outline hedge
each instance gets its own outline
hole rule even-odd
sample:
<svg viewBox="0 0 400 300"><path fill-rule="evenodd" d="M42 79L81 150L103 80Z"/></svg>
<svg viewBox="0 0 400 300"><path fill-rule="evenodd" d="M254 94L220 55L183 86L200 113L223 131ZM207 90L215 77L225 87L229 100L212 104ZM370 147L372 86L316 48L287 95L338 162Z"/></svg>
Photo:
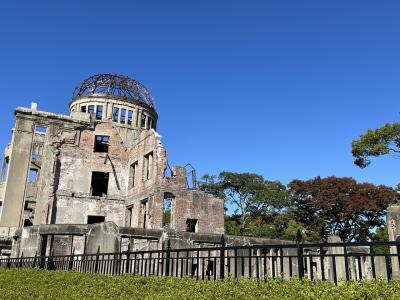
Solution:
<svg viewBox="0 0 400 300"><path fill-rule="evenodd" d="M48 271L36 269L14 269L8 270L0 269L0 299L117 299L193 299L294 299L298 300L315 299L400 299L400 281L385 282L384 280L366 281L343 283L338 286L325 282L306 280L289 280L275 279L264 282L248 279L227 279L223 281L198 281L188 278L137 277L130 275L115 277L72 272L54 271Z"/></svg>

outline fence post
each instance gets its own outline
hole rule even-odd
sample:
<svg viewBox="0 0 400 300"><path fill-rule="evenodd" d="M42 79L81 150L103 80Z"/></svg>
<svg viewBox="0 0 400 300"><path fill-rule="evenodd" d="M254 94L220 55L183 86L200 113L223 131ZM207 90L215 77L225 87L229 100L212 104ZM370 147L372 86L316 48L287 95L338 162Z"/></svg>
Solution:
<svg viewBox="0 0 400 300"><path fill-rule="evenodd" d="M297 247L297 251L298 267L298 271L299 279L303 279L304 278L304 274L303 257L303 248L301 244L302 235L301 234L300 230L298 230L297 233L296 239Z"/></svg>
<svg viewBox="0 0 400 300"><path fill-rule="evenodd" d="M11 258L12 257L8 256L7 263L7 268L9 268L10 270L11 266Z"/></svg>
<svg viewBox="0 0 400 300"><path fill-rule="evenodd" d="M166 269L165 276L169 276L170 262L170 254L171 256L170 249L171 251L170 244L170 240L168 239L167 243L166 256L166 260L165 265L166 263Z"/></svg>
<svg viewBox="0 0 400 300"><path fill-rule="evenodd" d="M72 251L68 266L68 270L72 270L74 258L74 254L75 248L73 248Z"/></svg>
<svg viewBox="0 0 400 300"><path fill-rule="evenodd" d="M128 274L129 274L130 268L130 253L129 249L126 253L126 258L125 273Z"/></svg>
<svg viewBox="0 0 400 300"><path fill-rule="evenodd" d="M222 234L221 238L221 242L220 259L220 279L224 279L225 275L225 239L224 234Z"/></svg>
<svg viewBox="0 0 400 300"><path fill-rule="evenodd" d="M19 256L19 262L18 267L21 268L22 268L23 253L22 251L20 258Z"/></svg>
<svg viewBox="0 0 400 300"><path fill-rule="evenodd" d="M33 265L33 266L31 267L36 268L37 258L37 250L35 253Z"/></svg>
<svg viewBox="0 0 400 300"><path fill-rule="evenodd" d="M99 272L98 271L99 258L100 250L100 246L98 246L98 249L96 255L95 269L95 273Z"/></svg>

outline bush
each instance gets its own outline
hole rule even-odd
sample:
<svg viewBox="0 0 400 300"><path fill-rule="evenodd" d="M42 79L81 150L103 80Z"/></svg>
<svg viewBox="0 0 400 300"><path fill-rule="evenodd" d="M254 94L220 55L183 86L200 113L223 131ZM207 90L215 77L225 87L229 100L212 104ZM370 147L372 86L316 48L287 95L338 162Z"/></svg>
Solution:
<svg viewBox="0 0 400 300"><path fill-rule="evenodd" d="M400 281L386 282L382 280L343 283L338 286L325 282L306 280L289 280L275 279L264 282L248 279L227 279L223 281L198 281L187 278L182 279L170 277L137 277L130 275L115 277L72 272L38 270L39 269L14 269L8 270L0 269L0 299L117 299L193 299L294 299L299 300L310 299L400 299Z"/></svg>

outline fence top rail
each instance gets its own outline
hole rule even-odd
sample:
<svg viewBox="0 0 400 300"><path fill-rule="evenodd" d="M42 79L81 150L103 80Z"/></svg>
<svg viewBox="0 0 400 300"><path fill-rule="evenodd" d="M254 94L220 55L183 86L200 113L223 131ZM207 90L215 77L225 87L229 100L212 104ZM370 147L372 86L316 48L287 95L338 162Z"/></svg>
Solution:
<svg viewBox="0 0 400 300"><path fill-rule="evenodd" d="M104 258L104 256L113 256L114 258L118 256L125 255L133 256L135 255L154 254L177 253L186 252L219 251L225 250L229 251L242 250L276 249L294 249L298 248L307 249L313 249L347 247L345 248L354 247L390 246L400 246L400 241L389 241L385 242L366 242L334 243L310 243L288 244L274 244L258 245L236 246L219 246L215 247L193 248L172 249L150 250L129 251L117 252L82 254L56 255L50 256L33 256L27 257L23 256L10 259L37 259L46 257L57 258L85 257L93 258L97 256ZM358 255L361 253L350 253L347 255ZM9 258L0 259L0 261L4 261Z"/></svg>

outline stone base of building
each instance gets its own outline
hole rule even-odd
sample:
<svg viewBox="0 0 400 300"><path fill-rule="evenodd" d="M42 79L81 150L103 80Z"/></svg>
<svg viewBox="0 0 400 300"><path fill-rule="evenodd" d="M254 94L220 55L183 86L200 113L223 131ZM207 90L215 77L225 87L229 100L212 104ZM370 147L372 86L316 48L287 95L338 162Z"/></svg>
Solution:
<svg viewBox="0 0 400 300"><path fill-rule="evenodd" d="M104 223L76 225L66 224L38 225L16 229L3 230L0 239L0 249L4 249L4 252L12 257L28 257L54 255L87 254L120 252L125 251L135 251L156 250L165 249L168 244L171 249L193 248L204 247L217 246L224 242L226 246L274 245L281 244L293 244L293 241L277 240L271 239L213 234L185 232L181 232L172 230L161 230L126 227L120 227L112 222L104 222Z"/></svg>

